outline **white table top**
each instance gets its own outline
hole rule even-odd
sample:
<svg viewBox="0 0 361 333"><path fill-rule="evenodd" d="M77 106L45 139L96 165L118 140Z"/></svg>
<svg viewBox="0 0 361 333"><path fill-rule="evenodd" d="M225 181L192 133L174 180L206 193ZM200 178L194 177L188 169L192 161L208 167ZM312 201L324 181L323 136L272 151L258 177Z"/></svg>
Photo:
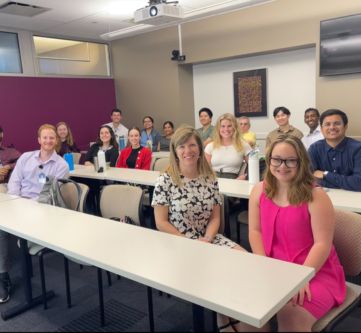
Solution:
<svg viewBox="0 0 361 333"><path fill-rule="evenodd" d="M168 151L160 151L158 152L153 152L152 155L153 158L161 158L168 157L170 156L170 152Z"/></svg>
<svg viewBox="0 0 361 333"><path fill-rule="evenodd" d="M296 293L299 288L313 277L314 269L238 251L147 229L43 204L22 198L0 202L1 215L0 228L6 231L57 251L152 287L258 327L263 325Z"/></svg>
<svg viewBox="0 0 361 333"><path fill-rule="evenodd" d="M159 171L153 171L118 168L111 168L103 173L96 173L93 167L88 167L77 165L75 170L70 173L73 176L87 178L112 180L117 181L154 186L159 175ZM335 208L361 213L361 192L357 192L338 189L327 189L327 192ZM230 179L218 178L220 192L225 195L238 198L249 198L251 192L254 185L251 184L247 181Z"/></svg>
<svg viewBox="0 0 361 333"><path fill-rule="evenodd" d="M70 176L103 180L111 180L115 181L126 182L143 185L154 186L155 183L160 174L159 171L141 170L132 169L124 168L110 168L103 172L99 173L95 172L93 166L89 166L75 165L75 170L70 172Z"/></svg>
<svg viewBox="0 0 361 333"><path fill-rule="evenodd" d="M0 202L11 200L17 199L19 198L18 196L10 195L4 193L0 193Z"/></svg>
<svg viewBox="0 0 361 333"><path fill-rule="evenodd" d="M220 193L221 193L230 197L243 198L244 198L248 199L252 190L254 185L249 183L248 181L231 179L219 178L218 179L219 187Z"/></svg>
<svg viewBox="0 0 361 333"><path fill-rule="evenodd" d="M327 193L331 200L334 208L346 210L361 213L361 192L357 192L344 190L340 189L326 189ZM248 181L228 179L224 179L218 178L219 184L220 192L231 197L246 198L248 199L254 185L250 184Z"/></svg>
<svg viewBox="0 0 361 333"><path fill-rule="evenodd" d="M335 208L340 209L361 213L361 192L357 192L344 190L340 189L327 189L327 193L331 200Z"/></svg>

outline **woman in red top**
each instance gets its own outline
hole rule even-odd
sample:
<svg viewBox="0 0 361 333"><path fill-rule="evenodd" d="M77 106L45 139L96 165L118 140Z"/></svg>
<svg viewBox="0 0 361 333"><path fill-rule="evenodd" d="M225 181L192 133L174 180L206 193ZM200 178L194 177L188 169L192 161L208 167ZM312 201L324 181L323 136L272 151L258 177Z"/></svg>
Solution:
<svg viewBox="0 0 361 333"><path fill-rule="evenodd" d="M129 168L138 169L149 170L151 165L152 153L149 149L140 145L140 141L141 133L137 127L134 127L129 130L128 135L128 146L122 150L119 157L117 162L116 167L121 168Z"/></svg>

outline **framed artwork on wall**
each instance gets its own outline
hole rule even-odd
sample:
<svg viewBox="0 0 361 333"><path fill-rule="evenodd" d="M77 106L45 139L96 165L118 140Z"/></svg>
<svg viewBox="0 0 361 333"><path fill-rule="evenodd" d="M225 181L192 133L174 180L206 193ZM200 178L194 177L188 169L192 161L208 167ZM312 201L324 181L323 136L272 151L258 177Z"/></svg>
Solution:
<svg viewBox="0 0 361 333"><path fill-rule="evenodd" d="M234 100L234 112L236 117L246 116L251 117L267 117L267 99L266 68L261 69L233 72Z"/></svg>

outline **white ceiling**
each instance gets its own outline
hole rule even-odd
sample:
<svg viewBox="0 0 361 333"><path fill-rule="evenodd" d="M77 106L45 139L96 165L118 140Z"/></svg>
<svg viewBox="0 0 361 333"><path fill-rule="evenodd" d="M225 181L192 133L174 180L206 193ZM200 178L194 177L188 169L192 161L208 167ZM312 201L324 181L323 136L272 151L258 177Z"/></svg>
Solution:
<svg viewBox="0 0 361 333"><path fill-rule="evenodd" d="M102 40L101 35L120 30L113 36L102 37L109 40L123 37L161 28L162 26L157 27L141 24L135 24L133 20L134 11L140 8L145 8L148 4L148 0L15 0L18 2L43 7L50 8L50 10L32 17L26 17L15 15L0 13L0 26L7 28L21 30L27 30L41 35L54 36L92 40ZM190 17L197 13L194 17L198 18L213 15L218 15L222 13L239 9L242 7L253 5L274 0L179 0L179 4L184 9L185 15L189 19L185 21L190 21ZM8 0L0 0L0 6L10 1Z"/></svg>

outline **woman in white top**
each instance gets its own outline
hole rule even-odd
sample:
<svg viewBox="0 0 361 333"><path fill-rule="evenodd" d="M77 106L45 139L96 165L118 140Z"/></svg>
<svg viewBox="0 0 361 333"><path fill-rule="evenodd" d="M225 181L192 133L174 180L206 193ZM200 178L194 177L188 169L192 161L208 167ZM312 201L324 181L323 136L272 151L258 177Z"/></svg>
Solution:
<svg viewBox="0 0 361 333"><path fill-rule="evenodd" d="M235 117L231 113L226 113L218 118L213 135L213 141L208 144L205 149L205 154L206 158L216 173L218 177L225 178L242 179L246 179L246 174L239 175L243 161L247 162L247 156L251 149L248 143L242 140L240 131Z"/></svg>

